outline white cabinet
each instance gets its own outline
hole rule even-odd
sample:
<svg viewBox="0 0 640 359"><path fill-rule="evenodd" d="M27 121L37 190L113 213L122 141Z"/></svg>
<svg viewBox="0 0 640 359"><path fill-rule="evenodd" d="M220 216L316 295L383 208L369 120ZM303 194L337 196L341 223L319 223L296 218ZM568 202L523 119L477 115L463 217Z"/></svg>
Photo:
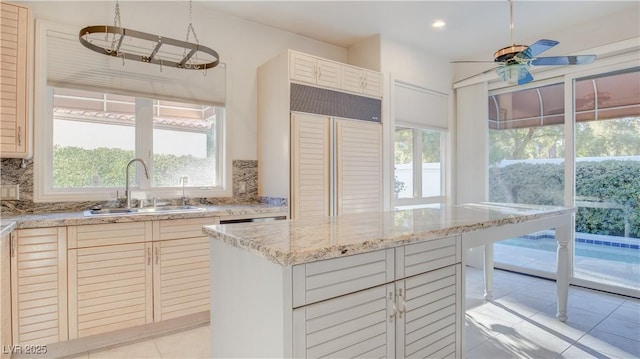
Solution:
<svg viewBox="0 0 640 359"><path fill-rule="evenodd" d="M294 51L288 51L260 66L258 73L258 157L259 175L258 192L261 197L287 198L290 204L292 218L321 214L328 215L358 211L365 209L373 211L382 208L382 190L381 132L381 101L378 96L367 95L361 90L348 92L341 87L341 74L345 65ZM350 158L355 160L366 159L352 169L347 166L337 169ZM363 182L352 182L359 175L366 175L369 183L357 189ZM346 155L341 159L334 158L340 149ZM318 71L327 82L321 83L317 76ZM371 204L371 197L378 198L379 203ZM339 199L339 190L344 194ZM342 208L340 201L346 201Z"/></svg>
<svg viewBox="0 0 640 359"><path fill-rule="evenodd" d="M331 117L303 114L291 114L292 144L291 154L292 158L291 172L292 182L292 194L290 203L293 219L307 216L324 216L330 214L331 168L330 158L331 152L330 142L331 124Z"/></svg>
<svg viewBox="0 0 640 359"><path fill-rule="evenodd" d="M455 294L461 286L461 271L459 249L459 237L448 237L386 250L310 263L293 267L293 277L298 280L293 284L293 310L294 331L293 348L294 357L314 358L323 357L359 357L436 358L461 357L459 330L461 326L462 311L460 299Z"/></svg>
<svg viewBox="0 0 640 359"><path fill-rule="evenodd" d="M219 223L219 218L196 218L194 219L164 220L154 222L153 265L154 287L154 321L159 321L197 313L210 310L210 261L209 240L202 232L202 226Z"/></svg>
<svg viewBox="0 0 640 359"><path fill-rule="evenodd" d="M69 249L68 253L69 271L69 338L74 339L150 323L153 321L152 283L151 222L133 222L69 227Z"/></svg>
<svg viewBox="0 0 640 359"><path fill-rule="evenodd" d="M370 96L381 97L382 95L382 75L381 73L352 66L346 65L342 65L341 84L341 88L344 90L366 95Z"/></svg>
<svg viewBox="0 0 640 359"><path fill-rule="evenodd" d="M146 324L206 311L210 309L209 260L209 241L202 233L202 225L218 223L219 218L203 218L76 226L69 227L69 337L73 339Z"/></svg>
<svg viewBox="0 0 640 359"><path fill-rule="evenodd" d="M292 193L290 200L293 218L298 218L316 215L331 215L382 210L382 177L381 173L382 163L382 126L378 123L333 118L325 116L297 113L291 113L292 143L291 153Z"/></svg>
<svg viewBox="0 0 640 359"><path fill-rule="evenodd" d="M338 119L335 125L335 154L336 172L335 176L336 208L334 212L336 215L369 211L382 211L382 125L378 123Z"/></svg>
<svg viewBox="0 0 640 359"><path fill-rule="evenodd" d="M12 236L16 236L12 233L6 232L0 239L0 343L4 345L12 345L11 320L11 295L10 266L10 259ZM4 349L0 353L0 358L3 359L10 358Z"/></svg>
<svg viewBox="0 0 640 359"><path fill-rule="evenodd" d="M0 46L2 50L0 75L1 79L0 94L0 153L2 158L16 158L29 157L31 153L30 135L31 131L31 126L29 118L29 61L29 43L30 15L27 7L7 3L3 1L0 5L0 13L2 25L0 29Z"/></svg>
<svg viewBox="0 0 640 359"><path fill-rule="evenodd" d="M290 54L290 63L289 67L290 71L289 75L291 80L298 81L330 88L339 89L341 84L340 78L341 74L341 66L339 63L292 51Z"/></svg>
<svg viewBox="0 0 640 359"><path fill-rule="evenodd" d="M302 329L294 332L293 349L295 358L384 358L393 358L395 345L395 312L392 304L395 296L395 289L394 284L387 284L340 297L313 304L294 310L294 327Z"/></svg>
<svg viewBox="0 0 640 359"><path fill-rule="evenodd" d="M307 358L331 357L342 358L376 357L417 358L439 358L462 357L462 335L464 316L460 294L462 289L461 245L459 236L422 241L398 247L290 266L281 266L240 248L212 239L212 301L224 304L224 310L217 308L212 309L212 341L214 357L284 357Z"/></svg>
<svg viewBox="0 0 640 359"><path fill-rule="evenodd" d="M11 278L13 344L31 344L42 345L67 340L68 336L67 323L67 231L66 227L49 227L51 228L18 229L12 239Z"/></svg>

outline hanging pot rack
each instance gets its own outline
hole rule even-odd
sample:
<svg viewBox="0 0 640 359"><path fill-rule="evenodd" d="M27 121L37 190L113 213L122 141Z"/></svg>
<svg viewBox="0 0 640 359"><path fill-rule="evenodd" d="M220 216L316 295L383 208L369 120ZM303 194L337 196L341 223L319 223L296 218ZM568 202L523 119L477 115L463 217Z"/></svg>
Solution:
<svg viewBox="0 0 640 359"><path fill-rule="evenodd" d="M176 67L174 68L201 70L213 68L219 64L219 56L217 52L210 48L199 44L178 40L120 27L105 25L96 25L92 26L88 26L80 30L79 35L79 39L82 45L91 50L104 55L119 57L123 59L156 64L161 66ZM153 49L148 56L122 51L121 48L125 37L148 41L154 43ZM160 49L165 44L177 47L185 50L185 56L179 61L158 58L157 56ZM109 47L103 47L95 44L89 40L89 35L94 34L104 34L105 37L111 34L115 36L119 35L117 42L113 48ZM215 60L208 62L195 62L190 61L198 52L202 52L215 58Z"/></svg>

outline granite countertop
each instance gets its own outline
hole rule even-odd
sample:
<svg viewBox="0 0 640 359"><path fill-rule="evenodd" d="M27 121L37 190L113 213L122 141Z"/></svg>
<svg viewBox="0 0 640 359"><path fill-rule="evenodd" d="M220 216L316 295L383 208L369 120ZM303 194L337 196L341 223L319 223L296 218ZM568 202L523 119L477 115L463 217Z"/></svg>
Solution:
<svg viewBox="0 0 640 359"><path fill-rule="evenodd" d="M444 206L440 208L425 208L387 212L376 212L353 214L331 217L318 217L294 220L248 223L240 225L227 224L204 226L204 232L212 237L237 247L246 249L267 259L285 266L298 264L392 247L418 241L446 237L480 229L575 212L576 208L494 203L476 203L454 206Z"/></svg>
<svg viewBox="0 0 640 359"><path fill-rule="evenodd" d="M5 234L5 233L9 233L15 229L16 225L16 221L15 220L3 219L0 219L0 236L6 235Z"/></svg>
<svg viewBox="0 0 640 359"><path fill-rule="evenodd" d="M238 205L204 206L197 206L205 209L201 211L177 212L158 212L148 213L99 215L95 216L87 216L82 212L54 213L44 213L2 218L2 230L4 234L5 228L4 223L13 223L14 228L6 230L29 228L35 228L61 226L131 222L155 220L233 216L257 214L263 214L286 215L288 211L288 207L277 206L262 204L240 204Z"/></svg>

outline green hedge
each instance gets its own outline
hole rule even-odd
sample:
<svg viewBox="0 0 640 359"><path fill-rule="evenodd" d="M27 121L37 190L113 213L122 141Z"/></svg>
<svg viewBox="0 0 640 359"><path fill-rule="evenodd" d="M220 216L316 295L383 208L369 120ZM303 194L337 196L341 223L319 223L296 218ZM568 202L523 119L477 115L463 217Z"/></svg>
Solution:
<svg viewBox="0 0 640 359"><path fill-rule="evenodd" d="M127 164L134 156L134 151L109 148L100 148L89 150L76 147L64 147L54 146L53 154L54 182L54 188L125 187L125 168ZM191 156L180 156L162 154L154 156L154 167L153 180L156 186L180 186L180 176L188 175L190 184L201 183L212 183L215 174L212 161ZM131 181L133 181L135 171L131 170Z"/></svg>
<svg viewBox="0 0 640 359"><path fill-rule="evenodd" d="M591 202L600 202L614 204L622 209L591 208L579 207L576 217L576 228L577 232L619 236L624 236L626 216L630 224L630 237L640 238L640 162L629 160L624 161L612 160L603 161L582 161L576 163L576 196ZM517 163L500 168L492 166L489 177L489 196L491 201L500 202L527 203L545 205L562 205L564 189L564 164L548 164Z"/></svg>

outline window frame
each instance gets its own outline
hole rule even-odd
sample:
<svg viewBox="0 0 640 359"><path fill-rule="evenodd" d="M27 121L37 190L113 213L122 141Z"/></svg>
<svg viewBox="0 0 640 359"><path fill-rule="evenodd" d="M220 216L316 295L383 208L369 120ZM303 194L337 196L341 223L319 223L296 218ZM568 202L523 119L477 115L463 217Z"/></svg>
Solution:
<svg viewBox="0 0 640 359"><path fill-rule="evenodd" d="M447 141L448 131L441 128L430 128L426 126L418 126L397 121L394 127L394 135L397 128L412 129L413 151L413 189L413 196L410 198L396 198L394 194L392 197L392 206L396 209L445 203L447 190L446 185L446 175L447 151ZM440 196L422 197L422 156L423 144L422 133L424 130L440 133ZM395 139L392 144L393 154L395 159ZM395 162L394 160L393 178L395 179ZM414 160L419 157L419 161Z"/></svg>
<svg viewBox="0 0 640 359"><path fill-rule="evenodd" d="M53 187L53 87L46 86L46 79L41 79L36 92L37 103L35 116L36 130L35 153L37 160L34 164L34 202L61 202L113 200L124 196L125 187L105 188L87 188L59 189ZM226 148L227 126L224 107L216 106L217 166L219 186L211 187L185 187L184 195L190 197L232 197L231 180L231 165ZM143 159L151 171L153 171L153 101L159 99L147 99L136 96L135 101L136 120L135 125L135 156ZM140 166L135 165L135 172L131 170L130 176L139 179L137 183L130 183L130 189L143 192L147 198L153 197L167 199L183 197L182 187L152 187L152 180L145 177ZM123 167L122 172L123 179L126 174Z"/></svg>

